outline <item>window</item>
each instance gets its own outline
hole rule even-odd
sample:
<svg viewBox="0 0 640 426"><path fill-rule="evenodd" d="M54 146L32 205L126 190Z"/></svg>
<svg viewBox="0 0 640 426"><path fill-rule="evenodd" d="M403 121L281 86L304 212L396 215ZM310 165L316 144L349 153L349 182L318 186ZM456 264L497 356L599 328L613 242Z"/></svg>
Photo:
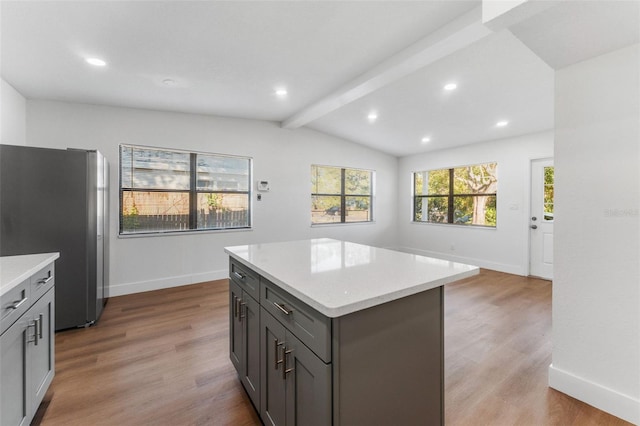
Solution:
<svg viewBox="0 0 640 426"><path fill-rule="evenodd" d="M125 145L120 145L120 234L162 233L187 231L250 228L250 198L251 158L190 152Z"/></svg>
<svg viewBox="0 0 640 426"><path fill-rule="evenodd" d="M543 220L546 222L552 222L554 219L554 166L549 166L544 168L544 193Z"/></svg>
<svg viewBox="0 0 640 426"><path fill-rule="evenodd" d="M497 197L497 163L487 163L463 167L417 172L413 174L414 196L414 222L420 222L443 223L497 227L496 209Z"/></svg>
<svg viewBox="0 0 640 426"><path fill-rule="evenodd" d="M343 223L368 222L372 221L372 202L373 172L368 170L351 169L336 167L312 165L311 170L312 203L311 210L312 224Z"/></svg>

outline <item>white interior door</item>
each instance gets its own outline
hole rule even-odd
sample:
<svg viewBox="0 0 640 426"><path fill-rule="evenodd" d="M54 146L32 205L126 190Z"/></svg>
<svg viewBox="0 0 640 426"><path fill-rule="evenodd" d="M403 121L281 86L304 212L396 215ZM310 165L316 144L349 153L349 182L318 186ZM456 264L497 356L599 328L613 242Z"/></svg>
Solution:
<svg viewBox="0 0 640 426"><path fill-rule="evenodd" d="M531 207L529 220L530 230L530 275L553 280L553 234L554 212L554 170L553 159L532 160L531 175Z"/></svg>

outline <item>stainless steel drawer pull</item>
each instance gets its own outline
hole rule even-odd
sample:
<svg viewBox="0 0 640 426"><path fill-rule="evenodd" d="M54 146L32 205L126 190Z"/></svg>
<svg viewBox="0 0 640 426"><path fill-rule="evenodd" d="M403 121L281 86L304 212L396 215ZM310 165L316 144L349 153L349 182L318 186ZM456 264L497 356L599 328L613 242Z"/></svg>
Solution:
<svg viewBox="0 0 640 426"><path fill-rule="evenodd" d="M237 296L234 295L233 297L232 304L232 312L234 317L237 317L237 306L236 299L237 301Z"/></svg>
<svg viewBox="0 0 640 426"><path fill-rule="evenodd" d="M233 273L238 279L243 280L244 280L246 276L242 274L235 271Z"/></svg>
<svg viewBox="0 0 640 426"><path fill-rule="evenodd" d="M236 311L237 317L239 322L241 322L241 310L240 312L241 306L241 299L236 297Z"/></svg>
<svg viewBox="0 0 640 426"><path fill-rule="evenodd" d="M28 327L33 327L34 329L33 340L29 340L28 342L33 342L37 347L38 343L38 332L40 320L40 318L36 318L33 322L33 323L28 325Z"/></svg>
<svg viewBox="0 0 640 426"><path fill-rule="evenodd" d="M23 304L26 302L28 298L26 297L25 297L19 301L14 302L12 305L8 306L8 309L12 309L16 310L17 309Z"/></svg>
<svg viewBox="0 0 640 426"><path fill-rule="evenodd" d="M43 314L39 314L39 320L38 324L39 328L39 338L42 339L43 339Z"/></svg>
<svg viewBox="0 0 640 426"><path fill-rule="evenodd" d="M240 320L241 322L243 317L244 319L246 316L246 309L247 311L246 305L248 305L244 302L241 302L240 305ZM244 308L244 314L243 311L243 306Z"/></svg>
<svg viewBox="0 0 640 426"><path fill-rule="evenodd" d="M279 347L283 345L284 342L278 342L278 338L274 339L274 367L277 371L279 364L283 363L283 359L278 359L279 353Z"/></svg>
<svg viewBox="0 0 640 426"><path fill-rule="evenodd" d="M294 370L294 368L287 368L287 355L291 354L293 351L293 349L287 350L285 346L284 348L283 355L283 371L282 376L283 380L286 380L286 375Z"/></svg>
<svg viewBox="0 0 640 426"><path fill-rule="evenodd" d="M39 285L45 284L52 280L54 278L52 274L51 276L47 277L48 278L38 280L37 283Z"/></svg>
<svg viewBox="0 0 640 426"><path fill-rule="evenodd" d="M284 304L280 304L276 302L273 302L273 303L278 309L284 313L284 314L289 315L293 312L293 309L288 309Z"/></svg>

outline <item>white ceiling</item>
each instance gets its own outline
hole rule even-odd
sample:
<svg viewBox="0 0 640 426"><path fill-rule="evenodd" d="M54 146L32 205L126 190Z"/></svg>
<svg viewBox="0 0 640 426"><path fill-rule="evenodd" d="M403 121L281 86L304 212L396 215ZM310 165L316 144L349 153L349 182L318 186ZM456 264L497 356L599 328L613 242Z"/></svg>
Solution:
<svg viewBox="0 0 640 426"><path fill-rule="evenodd" d="M639 41L640 2L564 1L502 29L488 30L480 21L480 1L164 1L84 1L0 1L1 77L26 97L277 121L292 129L303 125L400 156L553 128L553 70ZM92 67L83 62L86 56L99 56L109 63L103 68ZM445 93L441 87L450 80L458 82L458 90ZM290 95L281 100L273 93L277 87L286 87ZM372 125L365 118L372 109L380 116ZM495 129L496 120L509 120L509 126ZM166 78L176 81L172 87L162 83ZM419 140L426 135L432 139L427 145Z"/></svg>

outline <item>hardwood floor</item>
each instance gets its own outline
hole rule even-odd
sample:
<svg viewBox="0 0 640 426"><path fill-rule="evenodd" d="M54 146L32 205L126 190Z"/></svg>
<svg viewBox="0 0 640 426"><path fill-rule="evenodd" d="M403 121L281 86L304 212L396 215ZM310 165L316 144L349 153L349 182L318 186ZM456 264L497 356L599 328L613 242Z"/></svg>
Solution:
<svg viewBox="0 0 640 426"><path fill-rule="evenodd" d="M34 421L33 425L239 425L260 425L260 421L242 388L228 357L228 283L224 280L169 289L111 298L99 323L89 328L56 333L56 376ZM445 286L445 416L447 425L627 425L627 423L547 387L547 369L551 361L551 284L546 281L482 270L481 275Z"/></svg>

